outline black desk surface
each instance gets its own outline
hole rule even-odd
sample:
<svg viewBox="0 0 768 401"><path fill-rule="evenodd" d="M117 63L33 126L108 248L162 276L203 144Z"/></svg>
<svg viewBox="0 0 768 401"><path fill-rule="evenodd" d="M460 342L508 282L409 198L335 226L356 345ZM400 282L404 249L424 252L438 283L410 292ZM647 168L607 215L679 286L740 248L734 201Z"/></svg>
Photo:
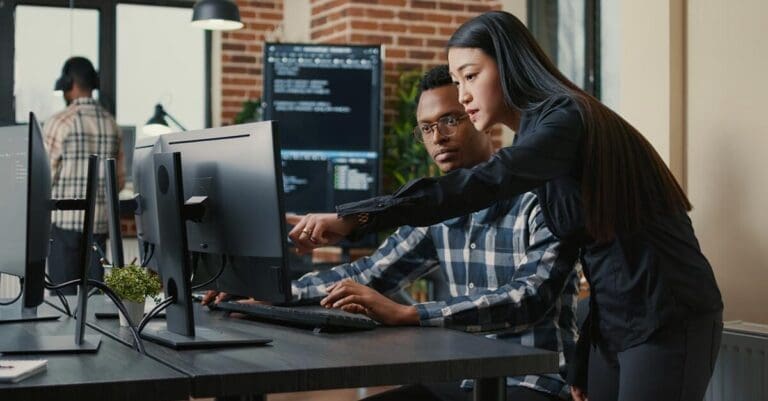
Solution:
<svg viewBox="0 0 768 401"><path fill-rule="evenodd" d="M0 400L6 401L15 400L33 401L38 400L177 400L188 399L191 378L160 363L152 358L142 355L130 348L106 335L102 335L101 345L97 353L72 354L2 355L0 359L48 359L48 365L46 371L14 384L0 384ZM74 341L74 320L63 315L58 321L4 324L0 325L0 335L71 335ZM86 334L101 334L90 327ZM40 309L54 310L49 306L43 304Z"/></svg>
<svg viewBox="0 0 768 401"><path fill-rule="evenodd" d="M200 397L241 395L399 384L448 381L466 378L480 378L556 372L558 367L557 353L519 346L447 329L410 327L398 328L381 327L371 331L347 333L315 333L311 331L226 317L222 312L212 312L196 303L196 324L223 330L230 327L275 339L271 344L265 346L176 351L144 340L147 353L162 362L192 376L192 397ZM132 339L128 330L119 326L116 320L97 320L92 318L88 321L106 334L131 345ZM98 298L92 302L103 302Z"/></svg>

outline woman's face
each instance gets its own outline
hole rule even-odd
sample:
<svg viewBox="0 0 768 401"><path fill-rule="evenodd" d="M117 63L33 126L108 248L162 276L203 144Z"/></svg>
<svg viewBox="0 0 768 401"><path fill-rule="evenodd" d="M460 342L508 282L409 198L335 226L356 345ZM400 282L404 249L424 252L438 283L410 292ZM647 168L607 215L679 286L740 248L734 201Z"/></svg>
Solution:
<svg viewBox="0 0 768 401"><path fill-rule="evenodd" d="M473 124L477 130L482 132L490 128L495 124L500 123L510 126L513 117L510 109L506 107L500 81L496 61L477 48L450 48L448 52L449 69L453 80L457 83L459 95L459 101L463 106Z"/></svg>

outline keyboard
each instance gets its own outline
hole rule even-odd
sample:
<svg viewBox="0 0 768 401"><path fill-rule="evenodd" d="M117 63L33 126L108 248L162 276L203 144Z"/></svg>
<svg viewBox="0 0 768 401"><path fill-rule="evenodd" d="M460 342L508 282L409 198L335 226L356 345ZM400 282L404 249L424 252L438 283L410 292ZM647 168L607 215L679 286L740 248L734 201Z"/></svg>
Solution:
<svg viewBox="0 0 768 401"><path fill-rule="evenodd" d="M210 304L211 309L245 314L249 318L285 325L309 329L318 329L322 331L343 331L366 330L374 329L377 325L375 321L365 316L349 313L335 309L331 310L318 306L284 307L260 304L247 304L235 302L222 302L217 304Z"/></svg>

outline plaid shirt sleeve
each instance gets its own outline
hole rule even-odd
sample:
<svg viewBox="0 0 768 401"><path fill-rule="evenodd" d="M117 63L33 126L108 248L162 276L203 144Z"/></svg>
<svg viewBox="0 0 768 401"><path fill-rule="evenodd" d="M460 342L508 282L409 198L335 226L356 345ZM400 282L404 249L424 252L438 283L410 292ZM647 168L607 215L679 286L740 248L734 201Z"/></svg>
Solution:
<svg viewBox="0 0 768 401"><path fill-rule="evenodd" d="M53 117L43 125L43 138L45 147L48 152L49 160L53 182L55 183L58 172L59 165L63 154L63 143L67 135L71 130L64 119Z"/></svg>
<svg viewBox="0 0 768 401"><path fill-rule="evenodd" d="M495 289L490 289L468 296L458 296L445 301L416 304L422 326L446 326L475 332L492 330L509 329L513 332L523 331L531 327L541 320L556 302L573 270L575 248L562 245L545 225L540 206L533 207L529 219L529 238L524 257L509 281Z"/></svg>
<svg viewBox="0 0 768 401"><path fill-rule="evenodd" d="M429 236L427 228L416 228L408 226L403 226L385 240L379 248L370 256L359 259L355 262L343 264L325 271L308 273L299 279L292 282L293 301L317 299L327 295L327 286L348 278L362 284L367 285L386 295L392 294L405 286L418 277L438 267L435 248Z"/></svg>

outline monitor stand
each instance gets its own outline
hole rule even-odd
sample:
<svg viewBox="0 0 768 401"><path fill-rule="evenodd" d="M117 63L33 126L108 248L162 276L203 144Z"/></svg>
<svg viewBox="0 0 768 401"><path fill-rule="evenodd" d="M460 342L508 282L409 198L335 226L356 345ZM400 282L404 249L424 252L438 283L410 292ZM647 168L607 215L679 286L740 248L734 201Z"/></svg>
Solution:
<svg viewBox="0 0 768 401"><path fill-rule="evenodd" d="M98 189L98 155L90 155L87 172L86 199L74 199L58 200L54 202L55 207L61 210L84 210L83 231L80 243L81 248L77 303L77 318L75 322L75 335L46 335L42 333L37 333L38 326L22 325L11 325L3 327L3 334L0 338L0 354L74 353L97 352L101 342L101 335L85 335L88 297L88 271L93 255L92 249L95 202Z"/></svg>
<svg viewBox="0 0 768 401"><path fill-rule="evenodd" d="M0 307L0 324L9 323L31 322L38 321L50 321L59 319L60 315L55 313L38 311L37 308L25 308L21 306L21 302L13 303L15 304Z"/></svg>
<svg viewBox="0 0 768 401"><path fill-rule="evenodd" d="M176 300L166 310L166 321L147 324L140 335L151 341L176 349L206 348L251 345L261 345L271 342L273 339L260 337L228 328L224 331L195 326L191 293L191 273L187 242L186 219L191 217L190 209L199 212L199 205L185 205L183 196L181 153L154 153L154 171L156 175L156 195L159 237L162 238L162 245L158 246L157 255L164 283L163 287L166 297L172 297Z"/></svg>
<svg viewBox="0 0 768 401"><path fill-rule="evenodd" d="M32 335L25 331L19 331L23 334L18 336L4 330L3 336L0 340L0 353L5 354L28 354L51 353L94 353L98 351L101 340L101 335L86 335L80 344L75 343L71 335L38 336Z"/></svg>

